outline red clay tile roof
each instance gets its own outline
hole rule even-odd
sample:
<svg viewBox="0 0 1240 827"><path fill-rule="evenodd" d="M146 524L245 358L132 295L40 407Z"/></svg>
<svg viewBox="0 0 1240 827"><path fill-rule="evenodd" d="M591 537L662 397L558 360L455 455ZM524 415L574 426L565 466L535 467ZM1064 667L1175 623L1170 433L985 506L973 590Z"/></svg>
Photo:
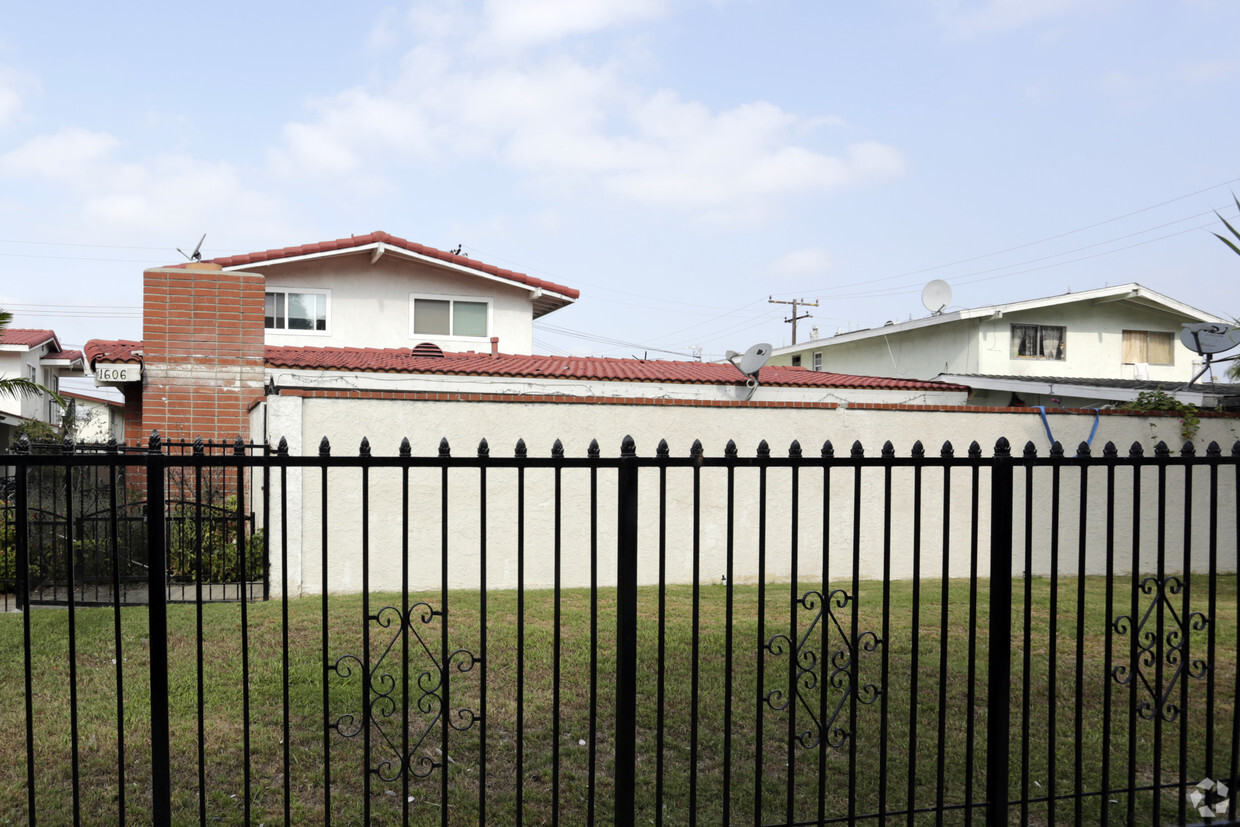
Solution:
<svg viewBox="0 0 1240 827"><path fill-rule="evenodd" d="M296 257L360 247L379 242L422 255L465 267L507 280L557 293L574 300L580 297L580 291L575 289L513 271L486 264L480 261L409 241L382 231L376 231L369 234L345 238L213 259L209 262L225 267L236 267L278 259ZM184 267L183 263L172 266Z"/></svg>
<svg viewBox="0 0 1240 827"><path fill-rule="evenodd" d="M89 364L93 367L97 361L115 364L141 364L140 352L142 347L141 341L125 340L89 340L84 347L84 352Z"/></svg>
<svg viewBox="0 0 1240 827"><path fill-rule="evenodd" d="M0 333L0 344L9 345L18 345L30 347L34 347L56 339L55 331L43 329L22 329L8 328Z"/></svg>
<svg viewBox="0 0 1240 827"><path fill-rule="evenodd" d="M266 361L269 366L293 369L313 369L454 375L681 383L736 385L746 380L732 364L717 363L578 357L476 353L446 353L441 357L418 356L408 349L318 348L267 346ZM760 384L767 386L896 389L966 391L966 386L926 381L860 376L811 371L802 367L765 366L759 374Z"/></svg>
<svg viewBox="0 0 1240 827"><path fill-rule="evenodd" d="M736 385L745 379L731 364L715 363L558 356L475 353L445 353L441 356L419 356L410 349L326 348L265 346L266 365L288 369L328 370L472 376L483 376ZM938 382L809 371L805 367L767 366L759 374L760 383L765 386L859 388L906 390L968 391L967 386ZM92 340L86 344L86 354L92 365L97 361L116 363L140 363L141 342Z"/></svg>

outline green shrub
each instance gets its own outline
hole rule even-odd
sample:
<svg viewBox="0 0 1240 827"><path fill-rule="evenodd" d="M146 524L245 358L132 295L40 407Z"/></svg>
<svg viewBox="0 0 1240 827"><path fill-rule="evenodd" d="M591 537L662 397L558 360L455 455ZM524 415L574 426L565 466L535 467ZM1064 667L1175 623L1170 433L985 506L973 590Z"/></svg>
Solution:
<svg viewBox="0 0 1240 827"><path fill-rule="evenodd" d="M1197 408L1193 405L1182 402L1157 389L1140 393L1134 401L1117 406L1122 409L1141 411L1170 411L1180 413L1180 435L1186 441L1191 441L1199 431L1200 421Z"/></svg>

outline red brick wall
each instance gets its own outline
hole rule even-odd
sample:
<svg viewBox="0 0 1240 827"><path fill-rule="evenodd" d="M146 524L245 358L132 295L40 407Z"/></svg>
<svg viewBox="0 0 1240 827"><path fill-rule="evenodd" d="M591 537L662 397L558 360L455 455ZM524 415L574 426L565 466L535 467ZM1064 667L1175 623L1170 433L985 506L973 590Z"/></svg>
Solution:
<svg viewBox="0 0 1240 827"><path fill-rule="evenodd" d="M149 437L149 432L144 434L142 428L142 405L143 397L141 383L129 383L121 386L124 397L124 441L126 445L133 446L144 445Z"/></svg>
<svg viewBox="0 0 1240 827"><path fill-rule="evenodd" d="M183 268L151 269L144 272L143 387L141 393L140 439L144 442L155 429L167 440L191 440L199 436L206 440L250 439L248 410L263 396L264 366L264 279L260 274L222 271L217 265L193 264Z"/></svg>

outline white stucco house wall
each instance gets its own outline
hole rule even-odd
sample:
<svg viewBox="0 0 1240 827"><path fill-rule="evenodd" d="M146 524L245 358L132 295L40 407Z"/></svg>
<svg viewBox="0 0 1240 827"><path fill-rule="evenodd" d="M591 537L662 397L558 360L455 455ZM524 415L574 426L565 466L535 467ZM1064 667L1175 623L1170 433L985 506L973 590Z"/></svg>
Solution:
<svg viewBox="0 0 1240 827"><path fill-rule="evenodd" d="M262 274L266 283L265 342L274 346L402 348L428 342L446 351L490 350L493 345L508 354L532 353L532 320L573 303L580 296L577 290L451 253L447 253L382 232L213 260L224 270Z"/></svg>
<svg viewBox="0 0 1240 827"><path fill-rule="evenodd" d="M55 391L59 390L60 377L70 375L79 375L83 365L83 353L75 350L63 350L54 331L42 329L6 328L0 336L0 378L24 378ZM49 397L42 396L0 396L0 451L10 444L12 431L28 419L59 425L61 420L61 406Z"/></svg>
<svg viewBox="0 0 1240 827"><path fill-rule="evenodd" d="M73 405L74 417L73 439L79 443L107 443L111 438L119 442L124 439L124 407L121 401L89 396L77 393L63 392L62 395Z"/></svg>
<svg viewBox="0 0 1240 827"><path fill-rule="evenodd" d="M1240 387L1209 385L1209 375L1189 389L1186 385L1202 367L1202 357L1185 347L1179 339L1184 324L1204 322L1226 323L1230 320L1192 307L1134 282L1062 295L940 313L923 318L844 333L776 349L771 364L801 365L810 369L949 381L968 385L974 389L970 401L979 405L1005 405L1015 401L1031 405L1074 407L1106 406L1130 400L1143 390L1159 388L1185 402L1212 408L1240 393ZM1225 374L1225 364L1214 371L1219 380Z"/></svg>

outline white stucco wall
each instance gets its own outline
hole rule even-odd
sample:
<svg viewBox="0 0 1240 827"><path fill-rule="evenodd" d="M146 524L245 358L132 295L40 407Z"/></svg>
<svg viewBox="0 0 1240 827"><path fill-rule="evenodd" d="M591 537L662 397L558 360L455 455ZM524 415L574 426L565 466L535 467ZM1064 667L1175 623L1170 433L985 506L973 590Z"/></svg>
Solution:
<svg viewBox="0 0 1240 827"><path fill-rule="evenodd" d="M46 349L45 345L29 349L0 350L0 378L30 378L29 368L33 367L35 371L34 381L42 386L55 388L55 381L51 371L38 363ZM49 418L48 396L37 396L20 395L16 396L0 396L0 411L28 419L36 419L42 421L59 421Z"/></svg>
<svg viewBox="0 0 1240 827"><path fill-rule="evenodd" d="M977 373L979 340L977 320L962 320L957 322L902 332L897 330L851 341L823 339L803 345L804 349L800 354L802 367L813 368L815 353L822 353L822 371L861 375L893 377L909 379L932 379L943 372L964 373ZM781 353L771 358L771 364L792 365L792 353Z"/></svg>
<svg viewBox="0 0 1240 827"><path fill-rule="evenodd" d="M1067 304L1005 315L981 322L978 372L983 374L1134 379L1133 365L1122 364L1122 330L1165 332L1173 334L1173 366L1149 365L1149 380L1188 381L1194 373L1194 360L1199 358L1180 343L1178 338L1184 318L1125 302L1108 302L1085 305ZM1066 358L1062 360L1010 358L1012 324L1033 324L1063 326L1066 330Z"/></svg>
<svg viewBox="0 0 1240 827"><path fill-rule="evenodd" d="M265 273L268 289L303 290L330 290L328 333L267 330L265 342L271 346L405 348L429 341L448 351L490 351L490 336L498 337L501 352L523 354L532 353L532 317L531 292L517 286L480 276L472 277L409 259L390 251L371 265L369 254L327 257L267 268L257 265L245 269ZM459 297L491 300L489 337L414 336L411 331L411 293L431 297Z"/></svg>
<svg viewBox="0 0 1240 827"><path fill-rule="evenodd" d="M255 411L256 434L264 417L272 444L285 435L292 453L316 454L321 435L329 435L335 455L356 455L361 438L367 436L376 455L396 455L401 439L408 436L415 456L434 456L446 436L455 456L476 456L479 439L487 437L492 458L511 457L518 438L524 438L531 456L548 456L556 438L562 439L567 457L584 457L591 438L597 438L604 457L617 457L625 434L634 435L639 456L653 456L660 438L667 439L672 456L687 457L694 439L701 439L708 456L720 456L729 438L737 441L740 457L753 456L761 438L768 439L773 456L785 456L794 438L813 457L828 438L844 456L856 440L874 457L889 438L902 458L919 438L933 455L950 439L960 457L976 439L989 457L999 436L1007 436L1018 453L1031 440L1044 456L1049 446L1038 415L923 411L720 408L667 406L397 401L271 397ZM825 559L831 579L851 577L854 533L851 493L858 485L863 503L856 529L862 579L913 576L912 469L892 470L891 562L884 564L884 470L837 468L830 471L830 505L824 534L822 469L801 470L797 497L799 577L820 578ZM734 581L751 582L758 577L760 526L765 520L765 572L767 580L787 580L792 571L792 481L789 469L768 469L764 499L760 471L741 467L734 474ZM974 558L970 470L953 468L945 485L941 467L922 472L921 565L923 576L951 576L967 576ZM362 494L358 469L328 471L328 590L348 592L362 588ZM288 473L290 592L313 593L322 590L322 473L317 469ZM449 476L449 586L476 589L481 581L481 473L476 469L458 469ZM402 543L401 472L392 468L370 471L370 574L372 590L400 588ZM410 470L409 528L411 588L438 588L441 575L441 470L433 468ZM487 588L517 586L517 470L493 467L486 472ZM569 468L561 472L561 541L564 586L584 586L590 582L590 472ZM526 587L549 587L553 582L554 472L546 468L525 471ZM669 582L690 582L693 577L693 470L681 467L667 471L666 567ZM726 570L728 478L723 469L701 469L700 581L718 583ZM1096 453L1113 440L1125 456L1134 440L1150 451L1160 438L1180 449L1176 419L1104 416L1093 444ZM642 583L657 583L659 563L658 472L642 471L639 576ZM1089 475L1084 503L1088 574L1106 571L1105 473L1095 469ZM1058 569L1076 572L1081 503L1077 471L1062 470ZM600 581L614 582L615 472L599 471L597 495ZM1041 467L1034 474L1032 570L1043 575L1051 570L1049 470ZM1184 471L1169 470L1164 537L1169 572L1183 568ZM1132 570L1132 472L1122 465L1116 473L1115 571ZM1220 478L1218 562L1223 571L1236 567L1234 470ZM1158 541L1154 471L1142 475L1139 570L1150 571ZM1207 566L1207 471L1193 475L1191 567ZM980 475L977 564L984 577L989 564L988 477ZM1217 439L1227 453L1239 434L1235 418L1203 419L1199 444ZM1088 436L1094 418L1080 415L1053 415L1055 435L1072 445ZM1024 471L1017 473L1016 570L1024 571ZM273 587L280 591L278 526L272 542ZM949 520L947 553L942 548L944 508Z"/></svg>
<svg viewBox="0 0 1240 827"><path fill-rule="evenodd" d="M111 437L115 437L118 442L124 439L123 407L75 396L75 437L78 442L91 443L105 443Z"/></svg>

